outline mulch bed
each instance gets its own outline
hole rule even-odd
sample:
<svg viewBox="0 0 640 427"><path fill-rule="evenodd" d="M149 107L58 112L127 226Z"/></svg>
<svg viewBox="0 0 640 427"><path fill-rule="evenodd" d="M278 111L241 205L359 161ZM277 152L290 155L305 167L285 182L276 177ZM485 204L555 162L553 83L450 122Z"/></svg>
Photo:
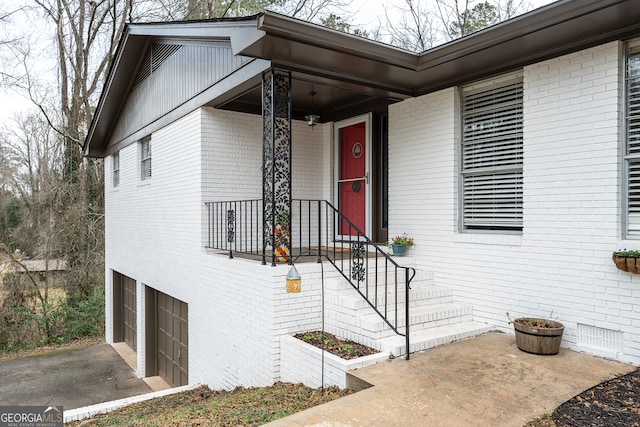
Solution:
<svg viewBox="0 0 640 427"><path fill-rule="evenodd" d="M554 412L554 419L557 426L568 427L580 426L589 427L640 427L640 369L630 373L602 383L591 388L560 405Z"/></svg>

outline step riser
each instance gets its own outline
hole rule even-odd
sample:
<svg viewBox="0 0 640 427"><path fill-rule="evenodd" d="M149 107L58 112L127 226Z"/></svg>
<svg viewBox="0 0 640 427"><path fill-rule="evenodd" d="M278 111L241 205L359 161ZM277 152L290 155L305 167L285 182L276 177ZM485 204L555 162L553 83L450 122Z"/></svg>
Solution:
<svg viewBox="0 0 640 427"><path fill-rule="evenodd" d="M410 342L410 352L414 353L469 338L490 332L493 328L487 325L482 326L480 325L476 327L470 327L465 330L453 332L449 334L419 339L412 339ZM387 352L397 357L404 356L406 347L403 337L398 336L389 342L377 341L377 349L383 352Z"/></svg>
<svg viewBox="0 0 640 427"><path fill-rule="evenodd" d="M373 339L378 339L395 335L395 332L376 314L363 317L356 317L341 313L332 312L328 310L325 320L327 326L335 327L340 329L352 331L357 335ZM410 315L411 322L410 323L412 330L420 330L439 327L445 325L472 320L472 311L471 307L458 307L458 308L447 310L442 310L430 313L425 313L418 315ZM397 327L401 333L405 326L405 321L404 312L399 312L397 318ZM396 324L396 320L395 315L390 314L389 320L392 324Z"/></svg>
<svg viewBox="0 0 640 427"><path fill-rule="evenodd" d="M331 310L345 314L349 314L353 316L365 316L371 314L372 306L383 313L386 307L387 312L392 312L396 310L396 303L392 301L385 305L383 301L371 301L373 305L369 305L365 300L364 304L358 304L358 308L352 308L341 304L337 305L332 303L326 303L327 307ZM410 311L433 305L441 305L451 303L453 302L450 298L443 299L435 299L426 303L423 301L410 301L409 308L410 306ZM402 301L397 303L397 308L398 312L404 312L406 304Z"/></svg>
<svg viewBox="0 0 640 427"><path fill-rule="evenodd" d="M369 295L370 304L358 295L357 297L326 298L327 304L331 304L333 309L346 313L351 312L355 315L366 315L368 310L372 305L378 308L382 308L386 305L388 309L395 308L396 303L399 309L404 309L406 304L404 295L398 295L397 302L395 296L392 296L387 299L381 296L376 299ZM436 304L444 304L453 302L453 298L451 295L443 296L433 296L417 299L410 295L409 308L416 308L428 306Z"/></svg>
<svg viewBox="0 0 640 427"><path fill-rule="evenodd" d="M400 286L404 286L405 280L404 274L399 274L397 277L392 274L386 275L382 274L377 276L377 283L380 284L386 282L390 285L396 283ZM351 286L341 274L334 277L326 278L325 285L327 289L331 288L331 289L335 288L339 289L343 287ZM432 278L419 278L415 277L411 280L410 285L412 288L424 285L433 285L434 282ZM367 283L372 284L376 283L375 275L370 275L365 277L365 280L359 281L353 280L353 283L363 285ZM348 271L346 275L349 275Z"/></svg>

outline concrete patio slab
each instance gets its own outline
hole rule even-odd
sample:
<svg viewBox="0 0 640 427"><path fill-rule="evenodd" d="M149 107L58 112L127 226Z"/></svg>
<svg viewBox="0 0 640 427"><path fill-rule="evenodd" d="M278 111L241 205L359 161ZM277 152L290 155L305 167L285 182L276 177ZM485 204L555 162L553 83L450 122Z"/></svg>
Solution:
<svg viewBox="0 0 640 427"><path fill-rule="evenodd" d="M560 404L583 391L603 381L633 371L633 366L563 349L555 356L538 356L522 352L517 348L514 336L498 333L490 333L482 336L413 354L411 360L395 359L351 372L358 379L374 386L349 396L293 415L267 425L271 427L310 426L336 427L359 426L429 426L448 427L471 426L521 426L538 416L552 411Z"/></svg>

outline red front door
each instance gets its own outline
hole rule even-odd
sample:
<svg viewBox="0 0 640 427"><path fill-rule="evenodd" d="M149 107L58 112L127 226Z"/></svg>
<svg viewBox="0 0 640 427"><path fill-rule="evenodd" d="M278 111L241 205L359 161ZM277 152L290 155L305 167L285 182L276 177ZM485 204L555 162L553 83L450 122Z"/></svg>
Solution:
<svg viewBox="0 0 640 427"><path fill-rule="evenodd" d="M366 225L367 221L366 215L367 197L366 126L365 121L339 129L339 165L338 188L338 208L345 217L363 233L367 231ZM351 236L359 234L346 222L340 221L338 233L343 236Z"/></svg>

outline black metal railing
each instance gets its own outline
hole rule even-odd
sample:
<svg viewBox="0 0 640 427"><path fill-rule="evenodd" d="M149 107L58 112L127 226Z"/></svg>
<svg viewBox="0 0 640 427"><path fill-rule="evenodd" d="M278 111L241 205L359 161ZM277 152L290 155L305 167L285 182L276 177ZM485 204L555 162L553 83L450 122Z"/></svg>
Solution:
<svg viewBox="0 0 640 427"><path fill-rule="evenodd" d="M401 266L354 224L326 200L293 200L288 224L280 224L273 231L278 237L270 238L271 233L264 233L262 200L254 200L211 202L206 203L208 218L208 235L206 247L229 252L230 259L236 254L255 257L265 264L269 258L273 266L278 262L287 262L312 252L331 263L396 334L406 337L406 358L409 359L409 296L410 284L416 273L414 268ZM282 237L283 227L289 235ZM400 316L404 310L404 322Z"/></svg>

